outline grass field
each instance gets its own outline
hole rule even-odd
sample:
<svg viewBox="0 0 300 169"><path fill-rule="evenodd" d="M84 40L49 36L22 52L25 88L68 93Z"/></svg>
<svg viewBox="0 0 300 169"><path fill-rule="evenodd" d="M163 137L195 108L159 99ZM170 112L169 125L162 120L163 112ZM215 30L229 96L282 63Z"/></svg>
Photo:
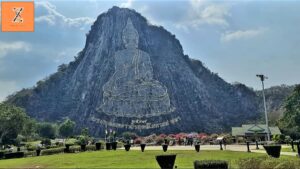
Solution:
<svg viewBox="0 0 300 169"><path fill-rule="evenodd" d="M103 150L103 151L90 152L86 152L73 154L62 154L46 156L34 157L30 157L26 158L5 160L0 160L0 168L159 168L159 167L155 159L155 155L166 154L177 154L175 165L179 168L193 168L193 161L197 160L210 159L227 160L232 168L237 168L236 164L238 159L254 157L265 157L265 154L253 153L238 152L228 151L203 151L197 154L195 151L185 150L169 151L165 153L161 151L146 151L143 153L139 151L131 151L127 152L123 150L111 151L107 151ZM282 156L280 160L292 159L296 159L296 157L292 157Z"/></svg>

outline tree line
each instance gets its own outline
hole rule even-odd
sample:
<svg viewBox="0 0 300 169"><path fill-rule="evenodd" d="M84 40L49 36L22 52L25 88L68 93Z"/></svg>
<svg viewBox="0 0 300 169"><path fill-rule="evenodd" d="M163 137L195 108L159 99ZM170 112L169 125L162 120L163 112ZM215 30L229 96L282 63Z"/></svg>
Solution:
<svg viewBox="0 0 300 169"><path fill-rule="evenodd" d="M47 138L48 139L53 139L59 136L63 138L67 138L73 135L75 131L75 122L67 118L63 122L59 123L38 122L27 115L24 109L8 104L4 103L0 103L0 145L12 144L17 145L21 143L19 142L24 142L43 139Z"/></svg>

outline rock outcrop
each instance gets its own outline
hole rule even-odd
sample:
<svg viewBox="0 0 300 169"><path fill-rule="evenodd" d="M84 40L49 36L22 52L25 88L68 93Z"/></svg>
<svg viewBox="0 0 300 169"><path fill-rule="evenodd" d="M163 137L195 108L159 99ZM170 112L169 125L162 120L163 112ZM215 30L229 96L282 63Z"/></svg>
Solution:
<svg viewBox="0 0 300 169"><path fill-rule="evenodd" d="M215 74L211 72L199 61L191 59L183 53L182 46L174 36L163 28L149 24L145 18L133 10L123 8L113 7L107 12L100 15L92 26L87 36L85 47L78 55L75 60L67 65L61 65L57 72L45 80L39 81L33 89L25 89L10 97L7 102L23 107L33 117L47 121L57 121L67 116L76 122L78 128L89 127L93 135L102 135L105 128L114 128L120 132L130 130L147 135L152 132L179 132L183 131L216 132L229 131L231 126L239 126L243 123L256 119L258 114L258 104L255 92L242 85L231 85Z"/></svg>

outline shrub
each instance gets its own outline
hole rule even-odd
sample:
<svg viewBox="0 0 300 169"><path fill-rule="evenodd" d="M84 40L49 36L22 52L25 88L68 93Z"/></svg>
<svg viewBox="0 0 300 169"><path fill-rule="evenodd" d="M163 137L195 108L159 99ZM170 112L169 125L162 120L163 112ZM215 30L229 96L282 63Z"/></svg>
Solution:
<svg viewBox="0 0 300 169"><path fill-rule="evenodd" d="M71 146L69 150L70 153L80 152L81 148L80 150L80 146Z"/></svg>
<svg viewBox="0 0 300 169"><path fill-rule="evenodd" d="M84 145L88 144L88 142L89 138L87 136L81 135L77 138L76 144L80 145Z"/></svg>
<svg viewBox="0 0 300 169"><path fill-rule="evenodd" d="M228 163L227 161L215 160L203 160L199 161L195 161L194 164L194 168L197 169L217 169L215 168L220 169L228 169Z"/></svg>
<svg viewBox="0 0 300 169"><path fill-rule="evenodd" d="M144 142L147 143L154 143L156 139L156 135L155 134L151 134L153 135L150 135L146 137L144 137Z"/></svg>
<svg viewBox="0 0 300 169"><path fill-rule="evenodd" d="M164 143L164 138L159 136L157 137L156 137L155 141L157 145L160 145Z"/></svg>
<svg viewBox="0 0 300 169"><path fill-rule="evenodd" d="M280 164L280 161L275 159L268 159L263 161L262 161L259 168L262 169L273 169L278 165Z"/></svg>
<svg viewBox="0 0 300 169"><path fill-rule="evenodd" d="M239 169L295 169L295 168L300 165L295 163L297 162L287 161L282 161L278 159L270 158L251 158L249 159L244 159L238 160L237 164Z"/></svg>
<svg viewBox="0 0 300 169"><path fill-rule="evenodd" d="M249 158L245 159L242 159L238 160L237 165L238 163L238 168L241 169L259 169L260 165L263 160L266 160L263 158Z"/></svg>
<svg viewBox="0 0 300 169"><path fill-rule="evenodd" d="M168 137L167 136L166 134L160 134L159 137L164 138Z"/></svg>
<svg viewBox="0 0 300 169"><path fill-rule="evenodd" d="M137 138L134 140L134 144L141 144L142 140L141 138Z"/></svg>
<svg viewBox="0 0 300 169"><path fill-rule="evenodd" d="M283 143L285 140L285 135L279 134L275 134L277 135L273 135L272 140L276 142L277 143Z"/></svg>
<svg viewBox="0 0 300 169"><path fill-rule="evenodd" d="M296 168L294 164L292 162L288 161L284 162L283 162L277 165L274 169L295 169Z"/></svg>
<svg viewBox="0 0 300 169"><path fill-rule="evenodd" d="M41 154L44 155L50 155L62 153L64 152L64 148L52 148L50 149L46 149L41 151Z"/></svg>
<svg viewBox="0 0 300 169"><path fill-rule="evenodd" d="M86 151L96 151L96 146L94 145L87 145L86 147Z"/></svg>
<svg viewBox="0 0 300 169"><path fill-rule="evenodd" d="M55 142L55 145L58 147L63 147L64 146L63 142Z"/></svg>
<svg viewBox="0 0 300 169"><path fill-rule="evenodd" d="M41 142L42 145L49 146L51 145L51 140L47 138L45 140L44 138Z"/></svg>
<svg viewBox="0 0 300 169"><path fill-rule="evenodd" d="M129 140L133 139L133 140L137 138L138 137L136 133L130 132L124 132L123 134L122 132L122 136L125 140Z"/></svg>
<svg viewBox="0 0 300 169"><path fill-rule="evenodd" d="M169 134L168 137L173 138L175 138L176 135L174 134Z"/></svg>
<svg viewBox="0 0 300 169"><path fill-rule="evenodd" d="M26 151L28 152L24 152L24 156L27 157L32 157L36 155L36 151Z"/></svg>
<svg viewBox="0 0 300 169"><path fill-rule="evenodd" d="M29 143L25 145L26 149L29 151L34 151L38 148L37 147Z"/></svg>

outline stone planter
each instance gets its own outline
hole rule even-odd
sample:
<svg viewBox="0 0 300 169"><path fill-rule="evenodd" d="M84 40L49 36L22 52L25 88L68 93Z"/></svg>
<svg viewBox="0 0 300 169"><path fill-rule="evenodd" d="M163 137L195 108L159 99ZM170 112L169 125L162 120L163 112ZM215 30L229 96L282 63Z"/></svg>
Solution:
<svg viewBox="0 0 300 169"><path fill-rule="evenodd" d="M140 144L141 150L143 152L144 152L146 145L147 144Z"/></svg>
<svg viewBox="0 0 300 169"><path fill-rule="evenodd" d="M112 145L112 149L115 150L117 149L117 142L113 142Z"/></svg>
<svg viewBox="0 0 300 169"><path fill-rule="evenodd" d="M279 158L280 156L281 149L281 145L265 145L263 146L269 156L276 158Z"/></svg>
<svg viewBox="0 0 300 169"><path fill-rule="evenodd" d="M0 151L0 159L4 158L4 152Z"/></svg>
<svg viewBox="0 0 300 169"><path fill-rule="evenodd" d="M126 151L129 151L131 146L130 144L125 144L124 146Z"/></svg>
<svg viewBox="0 0 300 169"><path fill-rule="evenodd" d="M39 156L40 156L41 150L42 149L37 149L36 151L36 155Z"/></svg>
<svg viewBox="0 0 300 169"><path fill-rule="evenodd" d="M195 147L195 149L198 153L200 150L200 144L196 144Z"/></svg>
<svg viewBox="0 0 300 169"><path fill-rule="evenodd" d="M100 150L101 148L101 143L98 142L94 145L96 146L96 150Z"/></svg>
<svg viewBox="0 0 300 169"><path fill-rule="evenodd" d="M176 155L158 155L157 157L156 155L156 160L158 163L161 169L173 169L174 163L175 163Z"/></svg>
<svg viewBox="0 0 300 169"><path fill-rule="evenodd" d="M111 150L112 148L112 143L110 143L106 142L106 150Z"/></svg>
<svg viewBox="0 0 300 169"><path fill-rule="evenodd" d="M70 152L70 148L71 144L65 144L65 148L64 151L65 153L69 153Z"/></svg>
<svg viewBox="0 0 300 169"><path fill-rule="evenodd" d="M163 144L162 147L164 152L166 152L168 148L168 145L167 144Z"/></svg>
<svg viewBox="0 0 300 169"><path fill-rule="evenodd" d="M83 144L81 146L80 144L81 150L82 151L86 151L86 146L87 145Z"/></svg>

